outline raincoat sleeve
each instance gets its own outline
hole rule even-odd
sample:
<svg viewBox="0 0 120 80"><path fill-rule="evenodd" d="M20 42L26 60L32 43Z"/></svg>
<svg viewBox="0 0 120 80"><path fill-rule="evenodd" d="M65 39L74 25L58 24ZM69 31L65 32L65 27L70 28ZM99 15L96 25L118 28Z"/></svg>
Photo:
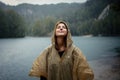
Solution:
<svg viewBox="0 0 120 80"><path fill-rule="evenodd" d="M47 58L48 52L48 48L44 50L40 55L41 56L36 57L38 58L33 62L32 68L29 73L29 76L39 77L40 79L40 76L46 77L47 79Z"/></svg>
<svg viewBox="0 0 120 80"><path fill-rule="evenodd" d="M84 55L82 53L79 48L76 47L74 53L75 51L74 58L74 62L73 71L74 77L73 75L73 80L94 80L94 76L93 72L89 66L89 64L88 64L86 59Z"/></svg>

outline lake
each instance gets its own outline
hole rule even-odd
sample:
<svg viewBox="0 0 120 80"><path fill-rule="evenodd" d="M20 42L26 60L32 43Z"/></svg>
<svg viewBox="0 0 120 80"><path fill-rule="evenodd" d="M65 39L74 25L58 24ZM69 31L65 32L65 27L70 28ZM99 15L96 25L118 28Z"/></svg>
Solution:
<svg viewBox="0 0 120 80"><path fill-rule="evenodd" d="M24 38L16 38L4 39L0 39L0 80L39 80L39 78L35 78L31 77L28 76L28 73L31 68L33 62L38 55L40 55L40 51L41 53L47 46L51 44L51 38L49 37L26 37ZM104 58L117 55L117 54L114 49L115 48L120 47L120 37L73 37L73 41L76 46L78 46L86 57L88 61L90 61L95 60L100 58Z"/></svg>

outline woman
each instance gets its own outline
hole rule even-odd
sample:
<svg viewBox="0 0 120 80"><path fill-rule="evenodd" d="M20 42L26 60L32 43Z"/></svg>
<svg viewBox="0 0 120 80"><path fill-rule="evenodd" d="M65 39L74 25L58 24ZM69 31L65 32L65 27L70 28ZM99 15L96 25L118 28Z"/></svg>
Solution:
<svg viewBox="0 0 120 80"><path fill-rule="evenodd" d="M70 32L67 25L64 21L60 21L56 23L53 34L52 39L52 44L42 52L40 56L34 61L32 68L29 75L31 76L40 77L45 80L93 80L94 76L93 72L90 68L86 60L86 59L82 53L79 48L74 45L73 46L73 41L72 41Z"/></svg>

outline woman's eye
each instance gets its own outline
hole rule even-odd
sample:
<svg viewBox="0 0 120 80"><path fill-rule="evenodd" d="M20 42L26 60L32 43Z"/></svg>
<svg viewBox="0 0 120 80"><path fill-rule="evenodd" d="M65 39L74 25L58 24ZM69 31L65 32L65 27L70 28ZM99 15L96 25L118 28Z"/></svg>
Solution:
<svg viewBox="0 0 120 80"><path fill-rule="evenodd" d="M65 25L64 27L63 25L62 28L66 29Z"/></svg>
<svg viewBox="0 0 120 80"><path fill-rule="evenodd" d="M57 29L64 28L62 29L66 29L66 27L64 26L57 26Z"/></svg>

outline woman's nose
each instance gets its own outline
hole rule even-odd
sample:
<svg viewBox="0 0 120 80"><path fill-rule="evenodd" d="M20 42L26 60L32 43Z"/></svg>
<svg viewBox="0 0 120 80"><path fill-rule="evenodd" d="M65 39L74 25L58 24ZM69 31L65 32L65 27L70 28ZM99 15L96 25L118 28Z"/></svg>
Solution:
<svg viewBox="0 0 120 80"><path fill-rule="evenodd" d="M63 28L60 28L60 30L63 30Z"/></svg>

